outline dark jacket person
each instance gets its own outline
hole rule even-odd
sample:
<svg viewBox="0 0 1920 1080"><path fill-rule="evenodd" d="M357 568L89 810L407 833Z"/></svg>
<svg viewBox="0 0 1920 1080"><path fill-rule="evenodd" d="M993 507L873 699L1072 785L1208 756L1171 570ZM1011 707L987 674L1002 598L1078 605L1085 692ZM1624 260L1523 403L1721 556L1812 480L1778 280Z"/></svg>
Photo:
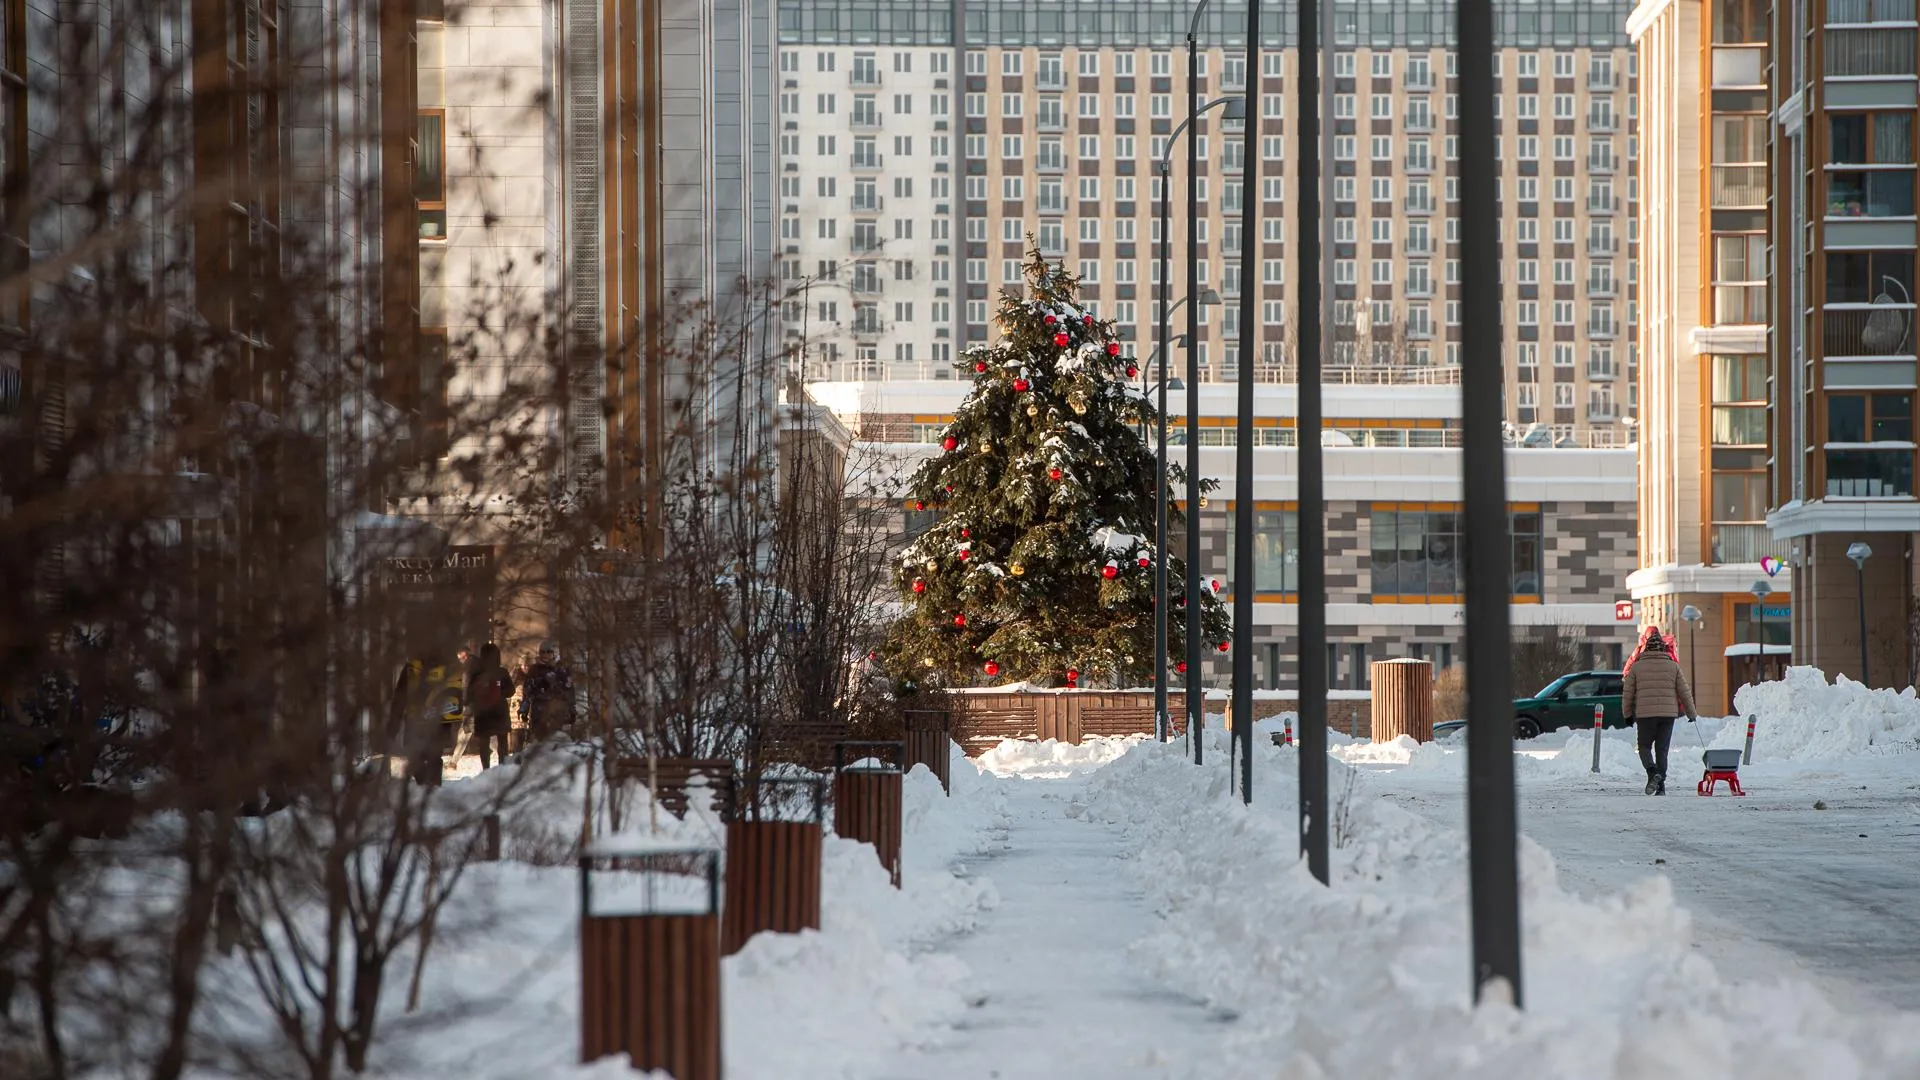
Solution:
<svg viewBox="0 0 1920 1080"><path fill-rule="evenodd" d="M1684 714L1692 722L1697 716L1691 690L1673 652L1654 627L1626 669L1622 698L1623 716L1636 722L1639 755L1648 775L1646 794L1663 794L1669 758L1669 746L1676 717Z"/></svg>

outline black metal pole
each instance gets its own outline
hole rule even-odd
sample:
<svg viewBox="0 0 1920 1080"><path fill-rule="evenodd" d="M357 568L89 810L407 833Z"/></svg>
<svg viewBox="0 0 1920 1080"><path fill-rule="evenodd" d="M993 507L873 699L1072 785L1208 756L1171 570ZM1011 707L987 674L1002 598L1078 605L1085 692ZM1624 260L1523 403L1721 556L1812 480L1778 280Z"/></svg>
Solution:
<svg viewBox="0 0 1920 1080"><path fill-rule="evenodd" d="M1324 467L1323 454L1322 348L1321 207L1319 24L1318 0L1299 0L1296 96L1299 171L1296 222L1298 320L1297 397L1298 513L1299 555L1297 621L1299 706L1298 767L1300 843L1311 874L1324 885L1330 881L1326 746L1326 701L1329 677L1326 656Z"/></svg>
<svg viewBox="0 0 1920 1080"><path fill-rule="evenodd" d="M1502 334L1498 276L1488 271L1500 260L1494 113L1492 0L1457 0L1456 19L1459 83L1459 174L1461 265L1475 269L1462 280L1462 389L1465 624L1469 733L1468 794L1471 917L1476 1001L1503 981L1516 1007L1522 1003L1517 838L1511 707L1511 553L1502 436Z"/></svg>
<svg viewBox="0 0 1920 1080"><path fill-rule="evenodd" d="M1755 683L1766 681L1765 657L1765 628L1764 597L1756 596L1755 611L1757 623L1756 640Z"/></svg>
<svg viewBox="0 0 1920 1080"><path fill-rule="evenodd" d="M1169 227L1170 173L1164 153L1159 165L1160 189L1159 212L1159 293L1158 346L1159 374L1158 401L1158 438L1155 479L1156 527L1154 556L1155 566L1154 607L1155 732L1157 741L1165 742L1169 734L1167 701L1168 693L1169 596L1166 551L1169 493L1167 451L1167 377L1170 285L1169 276Z"/></svg>
<svg viewBox="0 0 1920 1080"><path fill-rule="evenodd" d="M1242 270L1238 335L1239 339L1233 582L1232 709L1235 725L1232 736L1239 749L1240 787L1243 802L1251 802L1253 710L1252 704L1254 607L1256 588L1254 564L1254 471L1255 341L1260 325L1257 290L1250 284L1256 257L1261 202L1257 110L1249 109L1243 128L1243 157L1240 264ZM1261 0L1248 0L1247 29L1247 65L1250 79L1260 71Z"/></svg>
<svg viewBox="0 0 1920 1080"><path fill-rule="evenodd" d="M1186 700L1189 739L1196 765L1204 762L1204 691L1201 670L1202 629L1200 614L1201 576L1200 562L1201 500L1199 461L1199 440L1198 303L1188 302L1187 473L1187 511ZM1186 278L1189 290L1197 295L1198 257L1193 224L1198 219L1198 197L1194 179L1198 170L1197 131L1188 131L1189 152L1187 242L1188 265ZM1197 75L1197 20L1200 13L1197 9L1187 37L1188 57L1189 127L1197 124L1200 103Z"/></svg>
<svg viewBox="0 0 1920 1080"><path fill-rule="evenodd" d="M1867 628L1864 605L1864 562L1856 562L1860 641L1861 677L1860 681L1863 686L1868 685L1868 661ZM1763 636L1761 647L1763 664L1765 652L1765 640Z"/></svg>

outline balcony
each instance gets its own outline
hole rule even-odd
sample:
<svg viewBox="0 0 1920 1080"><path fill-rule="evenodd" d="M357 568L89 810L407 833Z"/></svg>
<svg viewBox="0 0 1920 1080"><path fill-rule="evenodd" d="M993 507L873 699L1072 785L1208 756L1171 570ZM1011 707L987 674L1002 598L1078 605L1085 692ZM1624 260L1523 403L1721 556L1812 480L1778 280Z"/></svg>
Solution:
<svg viewBox="0 0 1920 1080"><path fill-rule="evenodd" d="M1435 80L1430 70L1426 72L1408 72L1405 81L1405 89L1410 92L1419 92L1430 91L1435 88Z"/></svg>
<svg viewBox="0 0 1920 1080"><path fill-rule="evenodd" d="M864 110L857 110L849 114L850 127L855 130L875 130L882 126L880 114L876 111Z"/></svg>
<svg viewBox="0 0 1920 1080"><path fill-rule="evenodd" d="M1588 128L1590 132L1599 133L1610 133L1617 130L1616 114L1611 110L1590 110L1588 118Z"/></svg>
<svg viewBox="0 0 1920 1080"><path fill-rule="evenodd" d="M1591 215L1611 215L1619 212L1619 198L1597 197L1590 196L1586 202L1587 211Z"/></svg>
<svg viewBox="0 0 1920 1080"><path fill-rule="evenodd" d="M1408 195L1403 202L1403 208L1407 213L1424 214L1433 214L1436 210L1436 202L1430 195L1424 196Z"/></svg>
<svg viewBox="0 0 1920 1080"><path fill-rule="evenodd" d="M1912 334L1914 311L1913 305L1873 304L1841 308L1829 307L1823 311L1823 337L1824 355L1830 358L1843 357L1913 356L1915 351Z"/></svg>
<svg viewBox="0 0 1920 1080"><path fill-rule="evenodd" d="M851 162L853 169L868 170L877 170L882 168L884 157L877 153L861 153L857 151L852 156Z"/></svg>
<svg viewBox="0 0 1920 1080"><path fill-rule="evenodd" d="M1828 171L1827 216L1831 218L1901 218L1914 216L1913 173L1910 168Z"/></svg>
<svg viewBox="0 0 1920 1080"><path fill-rule="evenodd" d="M1587 285L1587 296L1591 299L1611 299L1618 295L1616 280L1611 275L1604 277L1590 276Z"/></svg>
<svg viewBox="0 0 1920 1080"><path fill-rule="evenodd" d="M1717 565L1736 563L1753 563L1774 553L1777 548L1764 524L1715 524L1711 527L1711 546L1710 563Z"/></svg>
<svg viewBox="0 0 1920 1080"><path fill-rule="evenodd" d="M1884 23L1910 23L1916 20L1916 9L1915 0L1829 0L1827 7L1826 25L1833 26Z"/></svg>
<svg viewBox="0 0 1920 1080"><path fill-rule="evenodd" d="M1712 208L1751 208L1764 207L1768 198L1767 181L1767 166L1763 163L1752 164L1711 165L1710 197Z"/></svg>
<svg viewBox="0 0 1920 1080"><path fill-rule="evenodd" d="M875 214L881 212L884 207L884 198L876 195L863 196L857 194L851 197L850 203L852 211L857 214Z"/></svg>
<svg viewBox="0 0 1920 1080"><path fill-rule="evenodd" d="M1610 319L1590 319L1587 325L1587 334L1589 338L1597 340L1612 340L1617 334L1617 323Z"/></svg>
<svg viewBox="0 0 1920 1080"><path fill-rule="evenodd" d="M1404 253L1411 257L1433 256L1437 249L1430 237L1422 237L1408 236L1404 243Z"/></svg>
<svg viewBox="0 0 1920 1080"><path fill-rule="evenodd" d="M1913 450L1909 448L1890 449L1826 449L1826 496L1831 497L1857 497L1868 498L1911 497L1913 493Z"/></svg>
<svg viewBox="0 0 1920 1080"><path fill-rule="evenodd" d="M1825 74L1827 78L1860 76L1910 76L1915 74L1915 30L1911 28L1833 29L1824 33L1825 55Z"/></svg>
<svg viewBox="0 0 1920 1080"><path fill-rule="evenodd" d="M1587 253L1589 257L1604 258L1618 254L1620 245L1618 239L1609 239L1590 237L1587 246Z"/></svg>
<svg viewBox="0 0 1920 1080"><path fill-rule="evenodd" d="M1619 88L1619 76L1610 69L1590 69L1587 81L1587 88L1591 91L1608 91Z"/></svg>
<svg viewBox="0 0 1920 1080"><path fill-rule="evenodd" d="M1617 160L1612 154L1590 154L1587 160L1587 168L1589 173L1596 174L1611 174L1615 172L1617 167Z"/></svg>
<svg viewBox="0 0 1920 1080"><path fill-rule="evenodd" d="M881 76L877 67L867 68L856 66L849 74L850 86L857 88L876 88L881 86Z"/></svg>
<svg viewBox="0 0 1920 1080"><path fill-rule="evenodd" d="M1430 155L1410 155L1403 158L1403 165L1405 170L1410 173L1431 173L1433 166Z"/></svg>
<svg viewBox="0 0 1920 1080"><path fill-rule="evenodd" d="M1590 361L1586 371L1587 379L1591 382L1612 382L1618 379L1618 365L1610 360L1605 361Z"/></svg>
<svg viewBox="0 0 1920 1080"><path fill-rule="evenodd" d="M1063 70L1042 68L1036 75L1036 88L1043 91L1060 91L1066 89L1066 79Z"/></svg>
<svg viewBox="0 0 1920 1080"><path fill-rule="evenodd" d="M1430 132L1434 130L1432 115L1430 111L1421 110L1419 111L1409 111L1404 118L1404 126L1406 131L1415 133L1424 132Z"/></svg>
<svg viewBox="0 0 1920 1080"><path fill-rule="evenodd" d="M1417 278L1411 277L1406 280L1405 287L1405 292L1408 297L1417 298L1424 298L1433 296L1433 290L1430 276L1422 276Z"/></svg>

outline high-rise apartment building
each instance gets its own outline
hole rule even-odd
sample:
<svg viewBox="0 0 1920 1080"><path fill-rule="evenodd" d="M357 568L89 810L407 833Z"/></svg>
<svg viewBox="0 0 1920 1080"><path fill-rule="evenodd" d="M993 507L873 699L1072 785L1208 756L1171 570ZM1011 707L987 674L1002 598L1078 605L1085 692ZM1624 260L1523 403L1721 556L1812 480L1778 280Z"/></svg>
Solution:
<svg viewBox="0 0 1920 1080"><path fill-rule="evenodd" d="M755 332L777 335L764 293L773 277L771 0L545 3L540 0L463 0L453 12L435 3L419 11L418 246L423 267L418 295L424 335L441 341L500 317L488 299L497 295L558 320L568 360L605 357L575 379L567 409L546 418L552 436L565 440L574 477L624 492L658 490L660 478L743 468L730 454L771 454L769 430L779 383L768 372L744 377L734 366L756 361ZM502 393L517 358L481 354L439 391L456 399ZM686 335L706 317L741 324L743 346L692 351ZM778 367L778 345L766 345L768 364ZM644 548L649 538L631 535L621 542Z"/></svg>
<svg viewBox="0 0 1920 1080"><path fill-rule="evenodd" d="M1765 575L1760 559L1788 553L1767 534L1768 292L1767 284L1769 31L1765 5L1741 0L1646 0L1627 23L1637 50L1644 110L1639 128L1640 246L1640 385L1639 570L1627 579L1642 622L1678 633L1683 648L1699 652L1687 661L1703 708L1730 710L1732 689L1759 676L1761 655L1777 670L1790 643L1792 572ZM1777 592L1761 603L1750 593L1755 580L1768 579ZM1690 607L1699 615L1689 623L1681 615Z"/></svg>
<svg viewBox="0 0 1920 1080"><path fill-rule="evenodd" d="M1771 6L1770 104L1774 117L1770 232L1773 260L1770 441L1773 448L1768 526L1796 569L1792 625L1794 660L1858 678L1863 658L1871 684L1905 686L1914 678L1914 532L1920 529L1920 500L1915 500L1915 77L1920 68L1914 0L1831 0L1817 4ZM1758 5L1752 21L1770 10Z"/></svg>
<svg viewBox="0 0 1920 1080"><path fill-rule="evenodd" d="M1298 62L1290 25L1274 20L1256 71L1247 70L1243 5L1217 4L1202 19L1197 67L1187 72L1185 7L1143 1L1029 6L1012 2L856 4L841 0L782 0L778 14L779 265L787 287L805 286L784 311L787 338L809 380L950 378L956 351L989 339L993 297L1017 280L1027 234L1081 275L1087 301L1148 357L1155 341L1158 294L1157 162L1172 159L1171 304L1197 289L1216 288L1229 302L1203 311L1196 356L1203 379L1222 382L1236 375L1240 289L1260 289L1259 379L1292 381L1291 205L1298 151L1289 127ZM1626 3L1498 6L1498 52L1504 300L1512 419L1588 446L1626 443L1622 419L1634 413L1636 81L1624 31ZM1440 382L1459 364L1459 279L1459 251L1451 10L1381 3L1338 6L1327 196L1333 201L1330 380L1364 382L1381 369L1435 369ZM1199 218L1186 220L1187 145L1167 141L1187 114L1190 73L1202 100L1247 93L1258 125L1259 191L1242 191L1243 123L1210 113L1197 120ZM1247 197L1265 203L1257 266L1241 266L1240 208ZM1199 248L1198 281L1185 280L1188 239Z"/></svg>

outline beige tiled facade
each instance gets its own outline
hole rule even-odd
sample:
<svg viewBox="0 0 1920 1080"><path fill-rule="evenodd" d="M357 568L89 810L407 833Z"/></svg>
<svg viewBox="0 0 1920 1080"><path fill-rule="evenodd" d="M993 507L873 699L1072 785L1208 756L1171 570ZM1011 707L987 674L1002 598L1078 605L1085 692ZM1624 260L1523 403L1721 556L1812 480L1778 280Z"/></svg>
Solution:
<svg viewBox="0 0 1920 1080"><path fill-rule="evenodd" d="M783 42L780 47L780 252L786 284L805 288L786 308L787 340L809 379L944 378L965 345L989 340L994 299L1015 274L1027 233L1081 274L1089 304L1119 323L1136 356L1151 356L1157 335L1156 161L1171 157L1170 268L1172 302L1188 295L1187 141L1165 142L1187 113L1187 54L1182 48L905 47ZM1625 445L1635 408L1636 232L1634 61L1623 42L1499 50L1504 280L1510 420L1556 426L1558 436L1587 445ZM1330 379L1364 381L1375 368L1458 367L1457 191L1451 174L1455 101L1450 49L1364 46L1338 52L1334 68L1333 152L1323 171L1334 209ZM1292 131L1297 57L1293 48L1266 51L1253 73L1238 49L1202 49L1194 76L1201 101L1253 91L1262 222L1257 267L1239 266L1242 124L1210 111L1194 124L1201 212L1190 231L1199 251L1199 287L1217 289L1227 302L1203 309L1196 357L1203 380L1229 380L1237 372L1239 288L1259 288L1258 378L1292 381L1294 254L1290 241L1298 150ZM1176 310L1171 335L1185 332L1186 311Z"/></svg>

